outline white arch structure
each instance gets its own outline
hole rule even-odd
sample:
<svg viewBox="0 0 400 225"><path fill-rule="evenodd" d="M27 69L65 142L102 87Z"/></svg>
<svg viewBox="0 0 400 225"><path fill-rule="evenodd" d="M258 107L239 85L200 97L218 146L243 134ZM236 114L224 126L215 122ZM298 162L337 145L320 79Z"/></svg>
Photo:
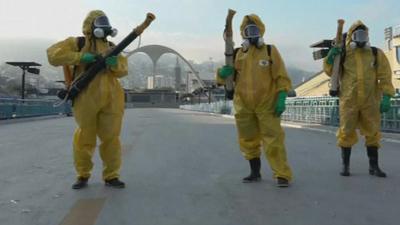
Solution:
<svg viewBox="0 0 400 225"><path fill-rule="evenodd" d="M198 74L194 69L190 63L180 54L176 51L168 47L160 45L148 45L136 49L127 53L126 56L129 57L134 54L139 53L144 53L149 56L153 63L153 77L155 74L156 66L158 61L162 55L169 53L171 53L177 56L185 62L189 67L191 71L195 76L198 80L201 87L204 88L204 84Z"/></svg>

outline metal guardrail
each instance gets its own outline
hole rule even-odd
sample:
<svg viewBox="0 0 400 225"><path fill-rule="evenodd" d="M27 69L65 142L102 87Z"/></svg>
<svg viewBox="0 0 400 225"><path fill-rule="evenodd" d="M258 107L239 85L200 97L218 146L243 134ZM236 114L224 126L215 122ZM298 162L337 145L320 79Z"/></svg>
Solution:
<svg viewBox="0 0 400 225"><path fill-rule="evenodd" d="M298 97L296 98L288 98L285 112L282 116L282 120L289 121L307 123L320 124L334 126L338 126L339 120L338 98L324 97ZM65 104L57 107L53 107L55 100L21 99L14 99L0 98L0 119L5 119L40 116L64 114L68 115L72 113L71 105ZM193 105L183 105L179 107L188 110L214 113L221 114L228 114L233 115L234 113L233 105L232 101L218 101L220 102L204 103ZM383 131L396 132L400 132L400 98L392 99L392 106L389 112L382 114L381 126Z"/></svg>
<svg viewBox="0 0 400 225"><path fill-rule="evenodd" d="M220 114L225 114L232 115L234 114L233 103L232 101L218 101L220 102L204 103L197 104L191 105L181 105L180 108L183 109L193 111L206 112Z"/></svg>
<svg viewBox="0 0 400 225"><path fill-rule="evenodd" d="M55 102L54 100L29 99L16 99L0 98L0 119L7 119L29 117L55 115L64 114L68 115L72 114L72 110L71 105L67 104L63 104L57 107L53 106Z"/></svg>
<svg viewBox="0 0 400 225"><path fill-rule="evenodd" d="M307 123L324 124L322 125L338 126L339 122L339 99L330 97L297 97L295 98L288 98L286 102L286 111L282 114L282 120L289 121Z"/></svg>
<svg viewBox="0 0 400 225"><path fill-rule="evenodd" d="M382 130L391 132L395 132L399 133L400 131L400 98L397 98L392 100L392 106L389 112L385 113L382 115L381 124Z"/></svg>
<svg viewBox="0 0 400 225"><path fill-rule="evenodd" d="M286 102L286 110L282 116L282 120L296 122L334 126L339 126L339 99L330 97L296 97L294 98L288 98ZM382 114L381 125L382 132L383 131L400 133L400 98L392 99L392 106L389 112ZM188 110L226 114L234 115L232 101L225 102L221 102L214 102L210 104L205 103L194 105L184 105L179 108Z"/></svg>

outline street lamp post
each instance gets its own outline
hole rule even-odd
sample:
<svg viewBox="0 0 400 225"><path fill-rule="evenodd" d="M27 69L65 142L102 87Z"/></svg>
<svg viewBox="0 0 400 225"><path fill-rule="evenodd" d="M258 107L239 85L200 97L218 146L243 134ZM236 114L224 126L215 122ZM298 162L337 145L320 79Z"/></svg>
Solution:
<svg viewBox="0 0 400 225"><path fill-rule="evenodd" d="M187 72L186 85L186 93L189 93L190 92L189 88L190 90L189 85L190 79L191 71L189 71Z"/></svg>
<svg viewBox="0 0 400 225"><path fill-rule="evenodd" d="M203 90L199 89L198 98L198 102L200 105L201 101L201 97L202 91Z"/></svg>
<svg viewBox="0 0 400 225"><path fill-rule="evenodd" d="M208 87L208 103L210 104L211 103L211 99L212 89L211 87Z"/></svg>
<svg viewBox="0 0 400 225"><path fill-rule="evenodd" d="M25 72L27 71L30 73L38 75L40 73L40 69L39 68L35 68L41 66L41 64L34 62L5 62L8 64L14 66L20 67L23 71L22 75L21 94L21 99L24 99L25 97Z"/></svg>

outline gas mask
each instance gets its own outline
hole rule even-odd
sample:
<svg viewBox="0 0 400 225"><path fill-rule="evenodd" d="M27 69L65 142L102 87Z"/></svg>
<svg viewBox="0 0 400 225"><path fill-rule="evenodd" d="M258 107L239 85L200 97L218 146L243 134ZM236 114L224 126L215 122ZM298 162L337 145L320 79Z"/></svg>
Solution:
<svg viewBox="0 0 400 225"><path fill-rule="evenodd" d="M242 44L243 47L245 51L252 45L257 46L255 47L260 48L264 43L264 41L262 37L259 29L255 24L251 23L245 27L243 33L244 40Z"/></svg>
<svg viewBox="0 0 400 225"><path fill-rule="evenodd" d="M96 18L93 23L93 35L97 38L105 38L108 36L114 37L116 36L118 32L117 29L113 28L112 27L110 24L108 19L107 16L100 16Z"/></svg>
<svg viewBox="0 0 400 225"><path fill-rule="evenodd" d="M362 27L357 29L352 33L351 38L350 46L352 49L359 48L366 48L370 47L369 38L369 36L367 30L364 28Z"/></svg>

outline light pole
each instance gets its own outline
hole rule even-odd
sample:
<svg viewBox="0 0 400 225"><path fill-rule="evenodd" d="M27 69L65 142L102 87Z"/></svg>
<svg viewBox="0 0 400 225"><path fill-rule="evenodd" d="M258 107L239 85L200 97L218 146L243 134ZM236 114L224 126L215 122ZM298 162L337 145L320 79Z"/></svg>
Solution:
<svg viewBox="0 0 400 225"><path fill-rule="evenodd" d="M25 73L26 71L30 73L38 75L40 73L40 69L35 67L42 66L41 65L41 64L34 62L5 62L8 64L14 66L20 67L23 71L22 75L21 94L21 99L24 99L25 97ZM32 67L33 65L34 67Z"/></svg>
<svg viewBox="0 0 400 225"><path fill-rule="evenodd" d="M190 74L193 72L189 71L187 72L186 85L186 93L189 93L190 92L189 87Z"/></svg>

